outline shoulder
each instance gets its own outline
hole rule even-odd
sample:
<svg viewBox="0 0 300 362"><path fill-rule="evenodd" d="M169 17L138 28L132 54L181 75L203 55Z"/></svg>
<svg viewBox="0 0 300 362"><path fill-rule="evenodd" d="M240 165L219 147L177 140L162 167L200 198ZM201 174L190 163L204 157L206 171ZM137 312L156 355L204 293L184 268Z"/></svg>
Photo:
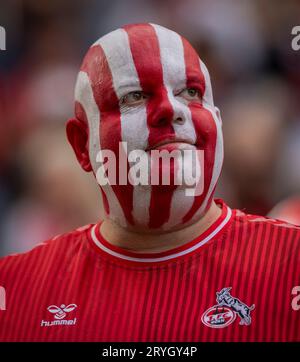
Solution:
<svg viewBox="0 0 300 362"><path fill-rule="evenodd" d="M258 215L247 214L240 210L234 210L235 216L235 220L234 224L236 228L240 229L242 235L246 236L245 242L263 246L267 253L270 252L278 260L284 257L285 261L289 257L293 256L293 260L300 266L300 226L295 225L281 220Z"/></svg>
<svg viewBox="0 0 300 362"><path fill-rule="evenodd" d="M28 271L30 267L39 265L45 267L46 264L51 265L51 263L57 262L65 257L67 252L79 248L85 238L86 239L88 231L92 227L92 223L67 233L56 236L48 240L38 244L32 249L26 252L17 254L11 254L0 259L0 278L7 276L13 277L13 273L18 273Z"/></svg>
<svg viewBox="0 0 300 362"><path fill-rule="evenodd" d="M251 226L252 225L259 226L267 228L271 230L282 231L287 231L289 230L299 237L300 235L300 225L296 225L286 222L282 220L259 215L252 214L248 214L239 209L234 210L235 214L235 219L238 224L243 225Z"/></svg>

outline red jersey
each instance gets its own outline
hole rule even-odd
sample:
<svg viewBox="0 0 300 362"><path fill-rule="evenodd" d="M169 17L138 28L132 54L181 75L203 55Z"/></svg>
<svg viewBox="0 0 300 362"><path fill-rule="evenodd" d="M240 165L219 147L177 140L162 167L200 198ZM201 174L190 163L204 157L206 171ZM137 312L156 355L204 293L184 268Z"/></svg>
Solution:
<svg viewBox="0 0 300 362"><path fill-rule="evenodd" d="M212 226L197 238L176 249L154 254L136 254L111 245L100 234L99 224L87 226L39 245L27 253L5 257L0 262L0 285L6 290L2 295L2 309L0 313L0 341L146 341L150 342L246 341L300 341L300 229L284 222L246 214L238 210L232 210L222 202L222 214Z"/></svg>

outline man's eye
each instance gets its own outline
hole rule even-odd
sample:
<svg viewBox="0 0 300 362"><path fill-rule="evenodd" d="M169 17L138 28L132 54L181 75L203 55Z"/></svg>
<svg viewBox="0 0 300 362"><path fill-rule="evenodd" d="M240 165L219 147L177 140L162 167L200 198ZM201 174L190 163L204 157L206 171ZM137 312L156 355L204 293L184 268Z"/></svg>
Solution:
<svg viewBox="0 0 300 362"><path fill-rule="evenodd" d="M123 105L133 105L140 104L146 97L146 95L141 91L133 91L124 96L120 99L120 104Z"/></svg>
<svg viewBox="0 0 300 362"><path fill-rule="evenodd" d="M193 88L187 88L183 90L177 95L179 95L187 99L188 100L201 100L200 92L197 89Z"/></svg>

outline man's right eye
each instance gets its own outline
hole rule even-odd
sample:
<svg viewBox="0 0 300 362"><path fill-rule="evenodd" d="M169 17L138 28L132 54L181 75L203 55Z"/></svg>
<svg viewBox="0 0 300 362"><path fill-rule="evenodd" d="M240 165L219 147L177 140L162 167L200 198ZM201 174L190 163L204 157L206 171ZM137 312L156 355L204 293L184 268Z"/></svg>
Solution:
<svg viewBox="0 0 300 362"><path fill-rule="evenodd" d="M132 106L137 105L142 103L146 97L145 93L142 91L133 91L124 96L120 99L120 103L121 107L123 105Z"/></svg>

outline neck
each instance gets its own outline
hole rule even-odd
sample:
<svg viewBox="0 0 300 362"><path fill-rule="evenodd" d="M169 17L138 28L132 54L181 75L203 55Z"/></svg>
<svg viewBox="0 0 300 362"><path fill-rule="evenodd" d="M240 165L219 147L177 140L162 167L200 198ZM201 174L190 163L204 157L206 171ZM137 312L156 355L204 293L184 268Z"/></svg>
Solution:
<svg viewBox="0 0 300 362"><path fill-rule="evenodd" d="M138 233L125 229L108 219L101 224L101 233L105 239L113 245L138 253L156 253L166 251L181 246L197 237L207 230L221 215L221 210L214 201L213 201L209 209L203 217L195 223L180 230L158 234L152 234Z"/></svg>

